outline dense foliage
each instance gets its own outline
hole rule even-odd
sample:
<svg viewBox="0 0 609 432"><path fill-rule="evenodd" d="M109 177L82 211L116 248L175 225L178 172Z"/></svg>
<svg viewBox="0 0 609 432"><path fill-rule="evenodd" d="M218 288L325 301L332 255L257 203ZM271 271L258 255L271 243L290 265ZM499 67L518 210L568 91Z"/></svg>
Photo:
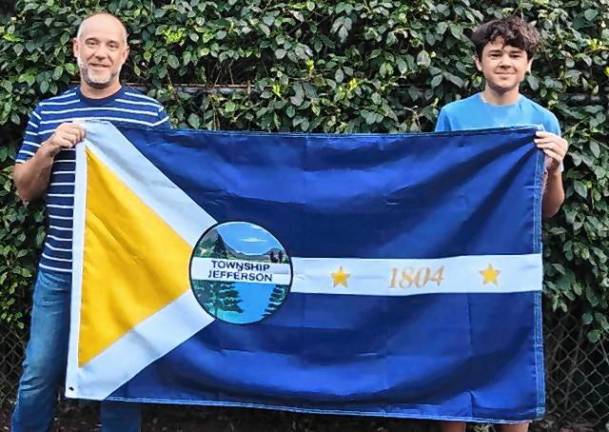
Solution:
<svg viewBox="0 0 609 432"><path fill-rule="evenodd" d="M192 0L159 1L111 0L18 0L13 11L0 17L0 122L2 142L0 158L0 321L19 326L24 322L23 312L43 233L41 209L30 210L16 200L10 181L10 169L26 117L38 99L56 94L79 79L69 43L82 16L103 6L124 19L130 31L131 56L123 71L123 80L140 85L165 104L175 126L214 129L331 132L369 132L430 131L440 106L479 89L483 81L473 66L467 32L483 19L515 13L535 22L545 41L522 91L556 113L571 147L564 174L567 200L560 214L546 224L546 296L552 309L579 313L593 343L609 332L609 265L606 258L609 251L609 167L607 101L609 90L609 0L530 0L526 1L434 0L393 1L383 0L306 1L232 0L214 1Z"/></svg>

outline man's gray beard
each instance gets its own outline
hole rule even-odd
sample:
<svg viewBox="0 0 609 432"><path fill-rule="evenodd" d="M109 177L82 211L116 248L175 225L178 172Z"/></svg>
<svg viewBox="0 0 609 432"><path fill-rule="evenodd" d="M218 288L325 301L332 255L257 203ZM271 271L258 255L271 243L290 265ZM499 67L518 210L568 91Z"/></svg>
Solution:
<svg viewBox="0 0 609 432"><path fill-rule="evenodd" d="M109 86L117 75L119 75L122 68L122 64L118 69L118 70L115 74L111 74L107 80L101 81L97 81L89 76L87 67L85 63L81 60L80 56L76 56L78 66L80 70L80 74L82 79L90 86L97 89L103 89Z"/></svg>

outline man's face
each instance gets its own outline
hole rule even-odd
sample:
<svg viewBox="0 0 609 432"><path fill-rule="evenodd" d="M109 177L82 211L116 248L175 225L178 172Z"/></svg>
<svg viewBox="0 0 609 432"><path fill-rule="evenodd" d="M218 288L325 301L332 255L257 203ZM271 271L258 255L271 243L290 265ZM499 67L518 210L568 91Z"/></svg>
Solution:
<svg viewBox="0 0 609 432"><path fill-rule="evenodd" d="M79 66L82 81L92 87L102 89L110 86L118 82L120 71L127 57L129 50L126 40L126 36L123 26L111 16L99 15L88 19L82 27L80 36L73 40L73 50Z"/></svg>
<svg viewBox="0 0 609 432"><path fill-rule="evenodd" d="M502 38L498 38L484 46L481 58L475 58L477 69L482 72L486 80L487 85L497 92L503 93L518 88L520 83L524 80L526 72L530 72L533 59L529 60L526 51L506 44Z"/></svg>

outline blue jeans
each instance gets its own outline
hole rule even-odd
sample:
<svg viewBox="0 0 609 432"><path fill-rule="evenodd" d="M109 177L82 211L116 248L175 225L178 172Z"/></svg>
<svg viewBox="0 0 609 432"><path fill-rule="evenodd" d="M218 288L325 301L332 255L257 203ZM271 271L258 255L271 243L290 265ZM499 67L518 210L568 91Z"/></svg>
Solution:
<svg viewBox="0 0 609 432"><path fill-rule="evenodd" d="M20 380L16 404L12 417L11 428L12 432L46 432L51 430L57 398L57 391L63 380L67 359L70 307L70 294L71 278L69 274L39 270L34 288L30 335L26 350L22 376ZM140 430L141 415L139 405L115 402L102 402L101 407L102 432L136 432Z"/></svg>

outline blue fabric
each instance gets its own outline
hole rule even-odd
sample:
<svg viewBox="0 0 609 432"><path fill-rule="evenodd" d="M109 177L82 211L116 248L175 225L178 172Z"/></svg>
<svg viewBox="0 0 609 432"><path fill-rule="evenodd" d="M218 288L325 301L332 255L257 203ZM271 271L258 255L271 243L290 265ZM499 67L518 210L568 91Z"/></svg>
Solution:
<svg viewBox="0 0 609 432"><path fill-rule="evenodd" d="M46 432L51 430L57 398L57 391L62 382L65 372L68 344L71 274L39 270L34 287L33 306L31 315L30 338L27 345L15 408L11 420L11 431L16 432ZM102 432L138 432L140 423L140 409L138 405L113 402L103 402L102 407Z"/></svg>
<svg viewBox="0 0 609 432"><path fill-rule="evenodd" d="M447 104L441 110L435 128L435 132L442 132L475 129L483 129L501 127L526 126L535 126L560 136L560 127L556 116L545 108L521 94L517 102L507 105L495 105L484 102L479 92L467 98Z"/></svg>
<svg viewBox="0 0 609 432"><path fill-rule="evenodd" d="M121 128L124 135L172 181L218 221L244 220L261 225L280 238L291 256L308 257L423 258L502 253L532 253L541 250L537 227L526 223L537 211L534 200L522 200L522 189L534 190L536 178L526 173L534 172L539 152L532 143L532 130L526 128L504 133L488 131L443 135L352 135L348 136L220 133L179 130L158 134L139 129ZM522 221L523 235L514 236L510 230L514 221ZM443 221L439 232L438 220Z"/></svg>
<svg viewBox="0 0 609 432"><path fill-rule="evenodd" d="M144 370L112 395L116 399L211 405L264 407L309 412L319 412L416 418L507 422L538 418L543 412L543 389L537 386L536 377L543 373L535 359L536 331L531 324L535 321L535 293L470 295L466 294L426 295L403 298L304 295L292 293L278 314L255 326L235 326L217 321Z"/></svg>
<svg viewBox="0 0 609 432"><path fill-rule="evenodd" d="M49 139L59 125L65 122L80 121L87 119L104 119L116 124L132 124L151 127L169 128L169 120L163 108L158 102L135 89L123 87L116 93L105 98L97 99L88 98L81 94L79 87L75 87L57 96L41 101L33 111L28 122L22 144L16 158L16 163L23 163L33 157L43 142ZM48 187L45 193L48 221L47 235L39 266L44 270L71 273L72 243L72 223L75 165L75 152L71 149L62 151L55 157Z"/></svg>
<svg viewBox="0 0 609 432"><path fill-rule="evenodd" d="M65 371L69 325L70 277L57 273L39 271L36 278L31 316L30 338L27 345L15 408L12 419L12 432L41 432L50 430L57 398L57 391Z"/></svg>
<svg viewBox="0 0 609 432"><path fill-rule="evenodd" d="M262 225L278 238L292 257L428 258L464 255L540 253L540 206L543 156L532 143L535 127L442 134L398 135L320 135L221 133L194 131L168 131L164 133L126 128L120 131L177 186L220 222L242 220ZM441 419L510 422L540 417L544 408L539 292L499 294L449 294L402 297L290 294L279 312L255 325L241 326L216 321L152 364L111 395L111 399L213 405L266 407L298 411Z"/></svg>

